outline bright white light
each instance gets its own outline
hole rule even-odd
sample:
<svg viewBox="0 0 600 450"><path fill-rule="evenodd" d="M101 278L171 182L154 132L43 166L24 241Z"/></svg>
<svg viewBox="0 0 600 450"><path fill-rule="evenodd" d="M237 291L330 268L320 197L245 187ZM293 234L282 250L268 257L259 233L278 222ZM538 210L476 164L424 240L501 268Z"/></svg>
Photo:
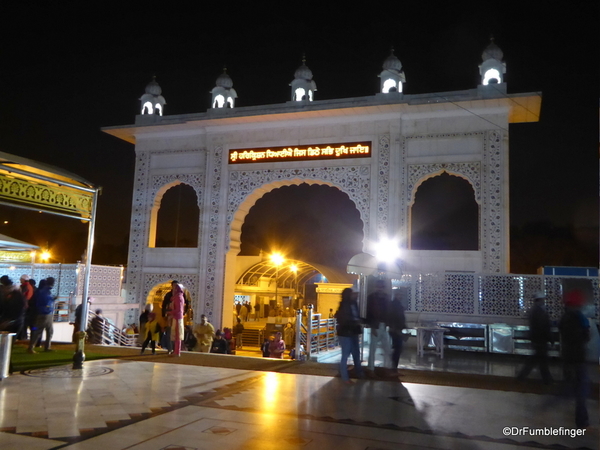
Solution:
<svg viewBox="0 0 600 450"><path fill-rule="evenodd" d="M225 99L223 95L220 94L215 97L214 107L218 108L222 108L224 106L225 100Z"/></svg>
<svg viewBox="0 0 600 450"><path fill-rule="evenodd" d="M396 87L396 84L394 80L392 79L388 79L384 82L382 90L383 93L389 93L390 89Z"/></svg>
<svg viewBox="0 0 600 450"><path fill-rule="evenodd" d="M158 115L162 116L162 107L161 105L157 103L156 106L155 106L158 111Z"/></svg>
<svg viewBox="0 0 600 450"><path fill-rule="evenodd" d="M309 101L313 101L313 93L310 89L309 92Z"/></svg>
<svg viewBox="0 0 600 450"><path fill-rule="evenodd" d="M301 101L305 95L306 93L306 91L302 88L297 88L295 91L295 100L297 101Z"/></svg>
<svg viewBox="0 0 600 450"><path fill-rule="evenodd" d="M484 76L483 85L488 85L491 80L493 79L497 80L497 83L501 83L501 77L499 71L496 69L490 69L486 71Z"/></svg>
<svg viewBox="0 0 600 450"><path fill-rule="evenodd" d="M394 240L390 239L384 239L377 243L376 248L376 257L378 261L387 262L393 262L400 257L400 250L398 246L398 242Z"/></svg>
<svg viewBox="0 0 600 450"><path fill-rule="evenodd" d="M142 115L145 114L153 114L153 108L152 103L148 101L149 102L144 103L143 107L142 108Z"/></svg>

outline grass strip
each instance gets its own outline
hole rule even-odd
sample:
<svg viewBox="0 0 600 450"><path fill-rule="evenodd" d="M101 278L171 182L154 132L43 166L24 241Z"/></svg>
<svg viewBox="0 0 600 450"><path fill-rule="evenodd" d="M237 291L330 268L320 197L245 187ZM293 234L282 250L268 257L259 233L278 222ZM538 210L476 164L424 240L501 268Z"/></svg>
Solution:
<svg viewBox="0 0 600 450"><path fill-rule="evenodd" d="M31 354L27 352L27 345L15 344L12 348L11 356L12 372L20 372L28 370L64 365L72 363L75 350L75 346L72 344L53 346L53 351L47 353L41 349L37 349L35 354ZM101 353L85 351L85 357L86 361L111 358L114 358L118 355L107 353Z"/></svg>

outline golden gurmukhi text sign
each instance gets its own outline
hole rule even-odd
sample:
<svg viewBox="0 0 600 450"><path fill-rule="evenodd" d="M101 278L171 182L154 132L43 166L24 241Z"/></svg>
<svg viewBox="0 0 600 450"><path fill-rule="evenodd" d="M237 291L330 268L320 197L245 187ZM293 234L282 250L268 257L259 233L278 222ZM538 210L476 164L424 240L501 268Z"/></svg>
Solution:
<svg viewBox="0 0 600 450"><path fill-rule="evenodd" d="M229 164L237 164L292 161L321 160L356 158L363 158L371 156L371 142L361 142L357 143L329 144L306 146L289 146L262 148L242 149L229 149Z"/></svg>

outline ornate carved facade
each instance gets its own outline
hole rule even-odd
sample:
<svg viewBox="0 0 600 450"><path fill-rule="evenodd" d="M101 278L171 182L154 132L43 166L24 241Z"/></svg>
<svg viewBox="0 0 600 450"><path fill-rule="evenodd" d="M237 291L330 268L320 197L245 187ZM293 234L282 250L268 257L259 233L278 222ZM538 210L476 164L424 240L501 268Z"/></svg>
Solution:
<svg viewBox="0 0 600 450"><path fill-rule="evenodd" d="M454 94L452 101L431 94L410 96L394 93L345 100L284 103L261 108L211 109L207 113L160 117L139 116L135 125L104 130L136 144L136 167L127 280L128 302L142 304L157 285L175 278L185 283L194 298L196 314L206 313L212 322L228 325L232 304L234 293L235 260L240 248L241 227L249 210L265 193L282 186L306 183L332 186L347 194L359 213L363 224L363 249L368 252L373 242L386 237L397 237L404 248L405 270L413 275L423 273L425 278L413 278L414 290L411 308L416 311L450 311L470 314L493 306L458 299L459 295L475 298L477 275L445 277L444 282L455 294L441 298L434 292L438 283L422 281L448 271L481 273L501 276L508 271L509 256L508 251L508 123L530 121L531 105L526 111L502 92L490 101L491 94L472 90ZM444 172L464 179L472 186L474 199L479 207L477 251L427 251L410 249L411 211L417 190L423 182ZM180 182L189 185L196 191L200 212L198 248L153 248L150 237L154 226L152 209L158 207L160 198L166 189ZM340 157L331 156L335 146L342 155L344 145L351 146L363 142L370 152ZM312 152L321 147L330 157L295 158L290 155ZM230 151L249 155L247 161L230 161ZM499 280L483 287L491 292L501 288L503 282ZM514 311L493 307L500 314L512 315ZM250 160L268 155L276 160ZM429 303L438 297L435 307Z"/></svg>

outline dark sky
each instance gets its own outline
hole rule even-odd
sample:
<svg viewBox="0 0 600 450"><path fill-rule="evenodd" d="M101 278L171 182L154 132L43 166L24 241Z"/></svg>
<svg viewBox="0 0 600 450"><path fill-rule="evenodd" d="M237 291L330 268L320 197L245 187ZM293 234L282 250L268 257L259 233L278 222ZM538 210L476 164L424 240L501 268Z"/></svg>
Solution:
<svg viewBox="0 0 600 450"><path fill-rule="evenodd" d="M239 96L237 106L281 103L290 99L289 83L304 51L317 85L316 99L371 95L378 91L378 72L392 45L406 72L405 94L413 94L474 88L479 82L478 65L491 33L505 54L508 92L544 92L540 124L511 125L511 220L517 252L525 252L519 239L538 233L550 239L545 246L571 245L555 239L558 229L569 229L588 254L597 256L598 194L598 2L557 3L542 2L415 2L415 7L402 2L382 2L351 8L349 3L324 3L319 7L303 4L259 3L238 7L235 3L181 8L134 2L77 3L73 2L27 3L3 7L0 83L0 150L50 163L81 175L104 188L98 211L96 263L123 263L129 225L134 164L134 147L100 132L102 126L133 124L145 86L155 73L167 100L166 115L206 111L215 79L226 64ZM86 234L83 225L63 219L58 227L22 213L0 211L13 221L1 231L18 237L31 236L30 241L59 246L65 254L80 254L75 236Z"/></svg>

